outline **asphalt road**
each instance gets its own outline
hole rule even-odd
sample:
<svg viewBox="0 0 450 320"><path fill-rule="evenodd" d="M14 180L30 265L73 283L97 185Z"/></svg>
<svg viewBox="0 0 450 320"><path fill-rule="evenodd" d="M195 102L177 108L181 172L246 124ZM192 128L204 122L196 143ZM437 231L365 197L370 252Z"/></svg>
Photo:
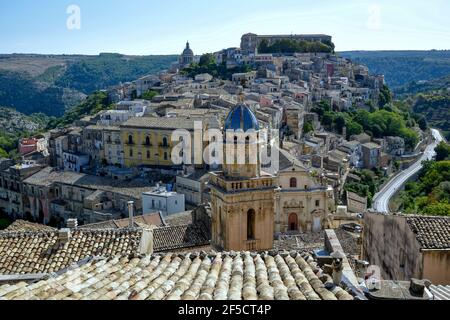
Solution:
<svg viewBox="0 0 450 320"><path fill-rule="evenodd" d="M389 203L399 189L403 187L409 179L422 169L422 162L426 160L430 160L436 155L434 150L439 143L444 140L439 131L435 129L431 129L434 140L432 144L428 145L421 158L417 161L410 167L397 175L378 193L375 196L373 200L373 205L372 209L380 213L389 213Z"/></svg>

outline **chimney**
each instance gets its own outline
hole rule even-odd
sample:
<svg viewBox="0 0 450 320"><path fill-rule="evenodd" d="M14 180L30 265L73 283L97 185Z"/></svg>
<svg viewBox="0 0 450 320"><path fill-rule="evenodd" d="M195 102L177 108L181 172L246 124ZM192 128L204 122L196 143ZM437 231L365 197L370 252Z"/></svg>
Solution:
<svg viewBox="0 0 450 320"><path fill-rule="evenodd" d="M66 243L70 240L71 236L71 232L69 228L63 228L58 231L58 241L62 243Z"/></svg>
<svg viewBox="0 0 450 320"><path fill-rule="evenodd" d="M332 259L333 257L332 268L333 272L332 273L333 283L337 286L339 286L342 280L343 270L343 260L345 256L342 252L338 251L336 251L331 254Z"/></svg>
<svg viewBox="0 0 450 320"><path fill-rule="evenodd" d="M77 219L68 219L67 222L67 228L71 229L71 230L75 229L76 230L78 226L78 222Z"/></svg>
<svg viewBox="0 0 450 320"><path fill-rule="evenodd" d="M134 221L133 217L134 213L133 214L134 208L134 201L129 201L128 204L129 221L129 228L133 228L134 226Z"/></svg>
<svg viewBox="0 0 450 320"><path fill-rule="evenodd" d="M139 246L139 254L141 254L148 255L153 254L153 229L155 228L151 228L147 229L143 229L141 238Z"/></svg>

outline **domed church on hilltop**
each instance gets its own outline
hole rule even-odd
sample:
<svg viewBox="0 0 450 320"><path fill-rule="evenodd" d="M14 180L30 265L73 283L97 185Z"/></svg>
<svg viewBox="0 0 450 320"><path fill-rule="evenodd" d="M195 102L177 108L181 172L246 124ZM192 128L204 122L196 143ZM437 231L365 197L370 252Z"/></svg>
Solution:
<svg viewBox="0 0 450 320"><path fill-rule="evenodd" d="M186 47L182 53L179 59L179 64L181 68L187 67L188 66L194 62L194 53L190 47L190 45L188 41L186 44Z"/></svg>

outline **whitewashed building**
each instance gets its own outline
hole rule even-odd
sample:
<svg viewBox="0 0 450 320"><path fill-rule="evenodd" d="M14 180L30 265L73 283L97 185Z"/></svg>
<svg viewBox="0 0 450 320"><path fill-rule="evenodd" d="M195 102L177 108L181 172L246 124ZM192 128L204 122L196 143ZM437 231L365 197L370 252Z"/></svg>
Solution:
<svg viewBox="0 0 450 320"><path fill-rule="evenodd" d="M186 211L185 210L185 196L176 192L172 192L168 191L164 188L157 187L154 191L146 192L142 193L142 199L143 215L153 213L157 211L161 212L163 216L167 216Z"/></svg>

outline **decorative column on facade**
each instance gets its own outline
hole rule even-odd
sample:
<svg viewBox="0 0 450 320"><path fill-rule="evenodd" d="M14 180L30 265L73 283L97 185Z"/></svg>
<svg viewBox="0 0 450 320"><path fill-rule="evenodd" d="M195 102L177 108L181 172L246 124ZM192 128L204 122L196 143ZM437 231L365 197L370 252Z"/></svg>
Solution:
<svg viewBox="0 0 450 320"><path fill-rule="evenodd" d="M282 204L280 203L281 199L280 192L281 192L281 188L279 188L275 190L275 233L280 233L282 232L281 228L282 218L281 214L282 208Z"/></svg>

